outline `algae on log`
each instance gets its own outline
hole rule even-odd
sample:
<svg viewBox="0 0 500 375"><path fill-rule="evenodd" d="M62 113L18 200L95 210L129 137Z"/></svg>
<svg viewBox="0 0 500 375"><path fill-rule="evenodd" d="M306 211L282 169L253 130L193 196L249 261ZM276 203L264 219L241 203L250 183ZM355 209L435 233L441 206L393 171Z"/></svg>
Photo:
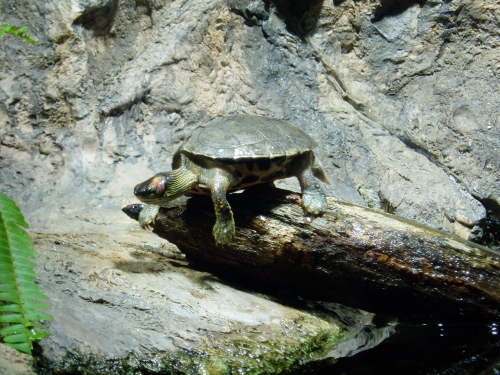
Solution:
<svg viewBox="0 0 500 375"><path fill-rule="evenodd" d="M494 251L414 222L383 212L328 198L329 210L322 216L311 220L304 217L299 194L279 189L258 188L230 195L228 199L233 208L237 229L236 236L231 244L221 247L215 245L212 234L214 219L212 204L208 197L192 197L179 206L160 210L153 231L178 246L191 262L197 263L218 274L279 292L293 293L321 300L331 300L377 312L395 314L407 319L451 318L497 319L500 315L500 255ZM137 204L124 207L123 211L134 219L143 206Z"/></svg>

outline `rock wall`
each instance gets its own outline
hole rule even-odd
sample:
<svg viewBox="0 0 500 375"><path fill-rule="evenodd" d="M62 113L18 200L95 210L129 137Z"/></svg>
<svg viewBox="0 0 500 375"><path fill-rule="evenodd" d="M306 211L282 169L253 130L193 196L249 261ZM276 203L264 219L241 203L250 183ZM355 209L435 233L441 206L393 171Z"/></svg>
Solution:
<svg viewBox="0 0 500 375"><path fill-rule="evenodd" d="M320 142L319 155L333 184L327 187L328 195L386 210L470 238L482 236L477 223L486 216L485 206L499 208L499 174L498 81L495 70L498 60L495 47L497 10L494 0L410 1L398 2L386 0L347 1L179 0L84 0L35 2L7 0L0 5L4 21L16 25L27 25L40 42L35 48L7 35L0 43L0 190L18 201L36 228L54 229L46 213L61 216L69 208L86 219L105 221L104 210L118 210L136 183L159 171L170 169L171 154L195 126L215 116L238 112L266 115L289 120L313 135Z"/></svg>

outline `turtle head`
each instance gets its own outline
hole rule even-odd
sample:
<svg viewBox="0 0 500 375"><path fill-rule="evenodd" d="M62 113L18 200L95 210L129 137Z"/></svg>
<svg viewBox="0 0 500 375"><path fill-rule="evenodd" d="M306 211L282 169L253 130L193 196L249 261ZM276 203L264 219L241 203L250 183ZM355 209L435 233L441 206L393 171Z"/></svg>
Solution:
<svg viewBox="0 0 500 375"><path fill-rule="evenodd" d="M164 195L166 191L167 186L171 180L171 176L167 173L159 173L145 181L136 185L134 189L134 194L137 198L146 203L157 204L161 203L164 199Z"/></svg>
<svg viewBox="0 0 500 375"><path fill-rule="evenodd" d="M175 199L190 189L198 182L198 178L190 171L184 168L176 169L169 172L162 172L157 174L145 181L136 185L134 189L134 195L140 200L145 203L159 205Z"/></svg>

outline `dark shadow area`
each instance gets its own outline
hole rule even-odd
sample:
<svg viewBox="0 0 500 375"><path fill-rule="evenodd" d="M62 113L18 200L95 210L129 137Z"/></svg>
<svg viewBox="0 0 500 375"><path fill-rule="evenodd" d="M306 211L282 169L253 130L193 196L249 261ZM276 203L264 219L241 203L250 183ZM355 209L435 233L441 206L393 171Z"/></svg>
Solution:
<svg viewBox="0 0 500 375"><path fill-rule="evenodd" d="M302 38L315 30L324 0L267 0L276 7L278 14L285 22L289 32Z"/></svg>
<svg viewBox="0 0 500 375"><path fill-rule="evenodd" d="M114 262L114 268L127 273L131 273L154 274L158 273L171 272L175 271L188 277L203 289L212 289L211 282L222 282L217 276L205 270L201 267L194 266L187 260L170 257L169 254L161 253L150 250L137 250L130 253L134 260L119 260ZM138 205L129 205L143 207L139 203Z"/></svg>
<svg viewBox="0 0 500 375"><path fill-rule="evenodd" d="M80 25L88 30L92 30L95 36L103 36L108 34L113 24L119 5L119 0L113 0L104 6L100 7L92 7L90 8L73 22L74 25Z"/></svg>
<svg viewBox="0 0 500 375"><path fill-rule="evenodd" d="M254 218L259 215L269 215L281 202L287 196L288 192L277 188L271 183L269 184L261 184L250 187L241 192L235 192L227 194L227 199L233 209L234 219L238 227L247 227ZM201 209L205 214L202 219L207 228L207 237L212 237L211 233L212 227L215 222L215 217L212 199L207 195L194 195L181 204L186 204L185 212L195 212ZM255 202L259 210L239 210L233 208L247 205L250 202ZM191 225L197 225L200 218L194 215L186 215L186 222ZM141 207L132 207L135 211L132 215L138 215ZM275 199L268 199L272 197ZM130 214L126 212L131 218Z"/></svg>
<svg viewBox="0 0 500 375"><path fill-rule="evenodd" d="M171 258L167 254L163 254L145 250L134 251L129 254L136 260L125 261L127 260L114 261L115 268L128 273L159 273L168 270L185 268L186 269L192 269L190 266L188 261L180 259Z"/></svg>
<svg viewBox="0 0 500 375"><path fill-rule="evenodd" d="M451 324L436 322L427 322L413 325L403 324L397 326L395 335L391 336L380 345L370 350L359 353L352 357L340 359L337 364L324 371L317 371L316 375L331 374L334 370L341 374L357 375L376 374L441 375L497 375L500 370L500 339L490 325L473 323Z"/></svg>
<svg viewBox="0 0 500 375"><path fill-rule="evenodd" d="M476 197L483 205L486 209L487 214L486 217L479 222L479 226L483 232L481 240L477 242L481 244L489 247L498 251L500 250L500 207L497 202L493 199L480 199Z"/></svg>
<svg viewBox="0 0 500 375"><path fill-rule="evenodd" d="M202 272L210 272L229 285L239 289L266 294L281 300L293 301L297 297L313 300L340 303L355 308L363 309L390 318L397 316L400 321L411 323L421 320L424 315L429 321L436 320L458 322L469 321L472 317L479 322L487 323L491 317L477 315L465 308L461 311L457 311L455 303L446 303L440 300L429 297L422 303L422 296L417 295L411 287L397 292L387 290L383 284L377 285L366 282L362 279L347 275L339 266L337 270L339 278L333 282L331 275L323 277L316 272L308 272L301 268L293 268L288 264L275 264L271 267L257 266L235 267L231 265L213 264L207 263L197 257L187 257L191 267ZM318 285L326 285L319 289ZM420 301L417 307L416 301Z"/></svg>
<svg viewBox="0 0 500 375"><path fill-rule="evenodd" d="M116 269L129 273L157 273L161 272L165 270L165 266L156 262L150 261L117 261L114 265Z"/></svg>
<svg viewBox="0 0 500 375"><path fill-rule="evenodd" d="M396 16L402 13L411 7L417 4L422 7L426 2L428 0L381 0L381 5L376 9L372 18L372 22L377 22L381 20L386 17Z"/></svg>
<svg viewBox="0 0 500 375"><path fill-rule="evenodd" d="M136 250L129 253L129 255L135 260L119 260L114 262L115 268L128 273L158 273L163 272L169 269L187 267L189 263L186 261L172 258L165 254L155 252L146 250Z"/></svg>

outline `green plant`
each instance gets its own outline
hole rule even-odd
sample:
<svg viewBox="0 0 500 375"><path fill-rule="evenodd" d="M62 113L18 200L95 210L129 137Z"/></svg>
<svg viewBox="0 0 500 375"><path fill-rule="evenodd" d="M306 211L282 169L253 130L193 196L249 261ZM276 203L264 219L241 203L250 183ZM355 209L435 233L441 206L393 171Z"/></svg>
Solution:
<svg viewBox="0 0 500 375"><path fill-rule="evenodd" d="M37 40L31 37L31 35L27 32L27 28L26 26L18 28L18 27L8 24L2 24L0 27L0 38L2 38L6 32L8 34L14 35L23 39L32 44L37 44Z"/></svg>
<svg viewBox="0 0 500 375"><path fill-rule="evenodd" d="M51 316L39 310L47 309L48 305L39 301L48 299L34 281L36 277L33 259L36 255L31 245L31 238L22 227L28 227L21 212L13 200L0 193L0 336L6 344L31 355L33 341L47 336L48 334L38 329L41 325L38 320L52 320Z"/></svg>

